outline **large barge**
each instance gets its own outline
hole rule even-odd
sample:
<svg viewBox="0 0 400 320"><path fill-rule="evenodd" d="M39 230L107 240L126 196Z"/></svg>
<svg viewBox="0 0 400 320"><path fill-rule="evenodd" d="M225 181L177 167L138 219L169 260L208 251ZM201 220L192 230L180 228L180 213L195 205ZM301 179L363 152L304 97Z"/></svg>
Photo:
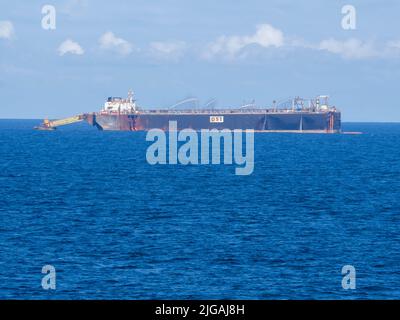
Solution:
<svg viewBox="0 0 400 320"><path fill-rule="evenodd" d="M88 113L65 119L53 121L46 120L38 129L53 129L58 126L84 120L100 130L133 131L145 131L156 128L168 131L170 121L176 121L178 130L190 128L195 130L208 129L240 129L244 130L249 129L262 132L324 133L341 133L341 113L336 108L329 105L327 96L319 96L313 99L295 98L282 107L275 103L272 107L259 108L252 104L235 108L196 108L144 109L138 107L131 91L126 99L118 97L109 97L99 112Z"/></svg>

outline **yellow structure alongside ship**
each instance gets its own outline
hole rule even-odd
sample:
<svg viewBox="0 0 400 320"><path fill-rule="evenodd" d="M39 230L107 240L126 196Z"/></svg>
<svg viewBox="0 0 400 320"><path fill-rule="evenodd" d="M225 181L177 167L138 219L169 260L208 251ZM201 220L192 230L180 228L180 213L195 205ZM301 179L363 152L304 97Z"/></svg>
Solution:
<svg viewBox="0 0 400 320"><path fill-rule="evenodd" d="M76 116L70 117L62 119L56 120L51 121L47 119L45 119L41 125L37 127L35 127L35 129L40 130L55 130L57 127L74 123L79 122L84 120L84 118L82 115L78 115Z"/></svg>

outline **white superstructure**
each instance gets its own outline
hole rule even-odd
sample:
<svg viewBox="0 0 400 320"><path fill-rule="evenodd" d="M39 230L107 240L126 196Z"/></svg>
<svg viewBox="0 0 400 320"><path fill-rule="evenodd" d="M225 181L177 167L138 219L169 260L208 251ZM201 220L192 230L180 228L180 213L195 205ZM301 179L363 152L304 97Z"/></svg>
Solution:
<svg viewBox="0 0 400 320"><path fill-rule="evenodd" d="M129 113L133 113L137 112L137 108L136 103L133 97L133 93L131 89L128 93L128 98L124 99L120 97L109 97L105 103L103 108L100 113L116 113L120 114L121 113L125 114Z"/></svg>

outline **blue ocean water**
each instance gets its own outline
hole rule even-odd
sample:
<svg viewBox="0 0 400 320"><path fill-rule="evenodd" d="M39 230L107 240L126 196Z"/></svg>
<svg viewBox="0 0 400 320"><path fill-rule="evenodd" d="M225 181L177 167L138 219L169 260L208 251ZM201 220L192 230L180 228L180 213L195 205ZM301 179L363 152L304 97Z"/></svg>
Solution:
<svg viewBox="0 0 400 320"><path fill-rule="evenodd" d="M40 122L32 120L0 120L0 299L289 299L392 299L400 297L400 124L344 124L344 131L363 131L364 135L337 135L255 134L255 172L247 177L234 175L234 165L148 165L145 156L149 143L145 141L145 133L115 132L102 132L83 124L61 128L54 132L33 131L32 127ZM48 264L56 268L56 290L44 290L41 285L43 266ZM353 265L356 270L356 290L343 290L341 269L345 265Z"/></svg>

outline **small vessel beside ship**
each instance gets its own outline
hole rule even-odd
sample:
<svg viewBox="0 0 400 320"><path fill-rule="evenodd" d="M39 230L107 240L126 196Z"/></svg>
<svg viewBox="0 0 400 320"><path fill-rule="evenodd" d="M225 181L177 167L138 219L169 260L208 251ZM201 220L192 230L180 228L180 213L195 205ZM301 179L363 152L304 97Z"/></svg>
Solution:
<svg viewBox="0 0 400 320"><path fill-rule="evenodd" d="M82 121L86 122L100 130L129 131L145 131L156 128L169 131L169 121L176 121L178 130L190 128L198 131L202 129L233 129L251 129L262 132L324 133L341 133L341 113L334 107L329 105L327 96L320 96L310 99L295 98L281 107L275 103L272 107L260 108L252 104L235 108L222 108L216 109L212 108L154 109L145 109L138 107L131 90L127 98L115 97L109 97L99 112L86 113L65 119L50 121L46 119L41 125L34 128L40 130L53 130L60 126Z"/></svg>

